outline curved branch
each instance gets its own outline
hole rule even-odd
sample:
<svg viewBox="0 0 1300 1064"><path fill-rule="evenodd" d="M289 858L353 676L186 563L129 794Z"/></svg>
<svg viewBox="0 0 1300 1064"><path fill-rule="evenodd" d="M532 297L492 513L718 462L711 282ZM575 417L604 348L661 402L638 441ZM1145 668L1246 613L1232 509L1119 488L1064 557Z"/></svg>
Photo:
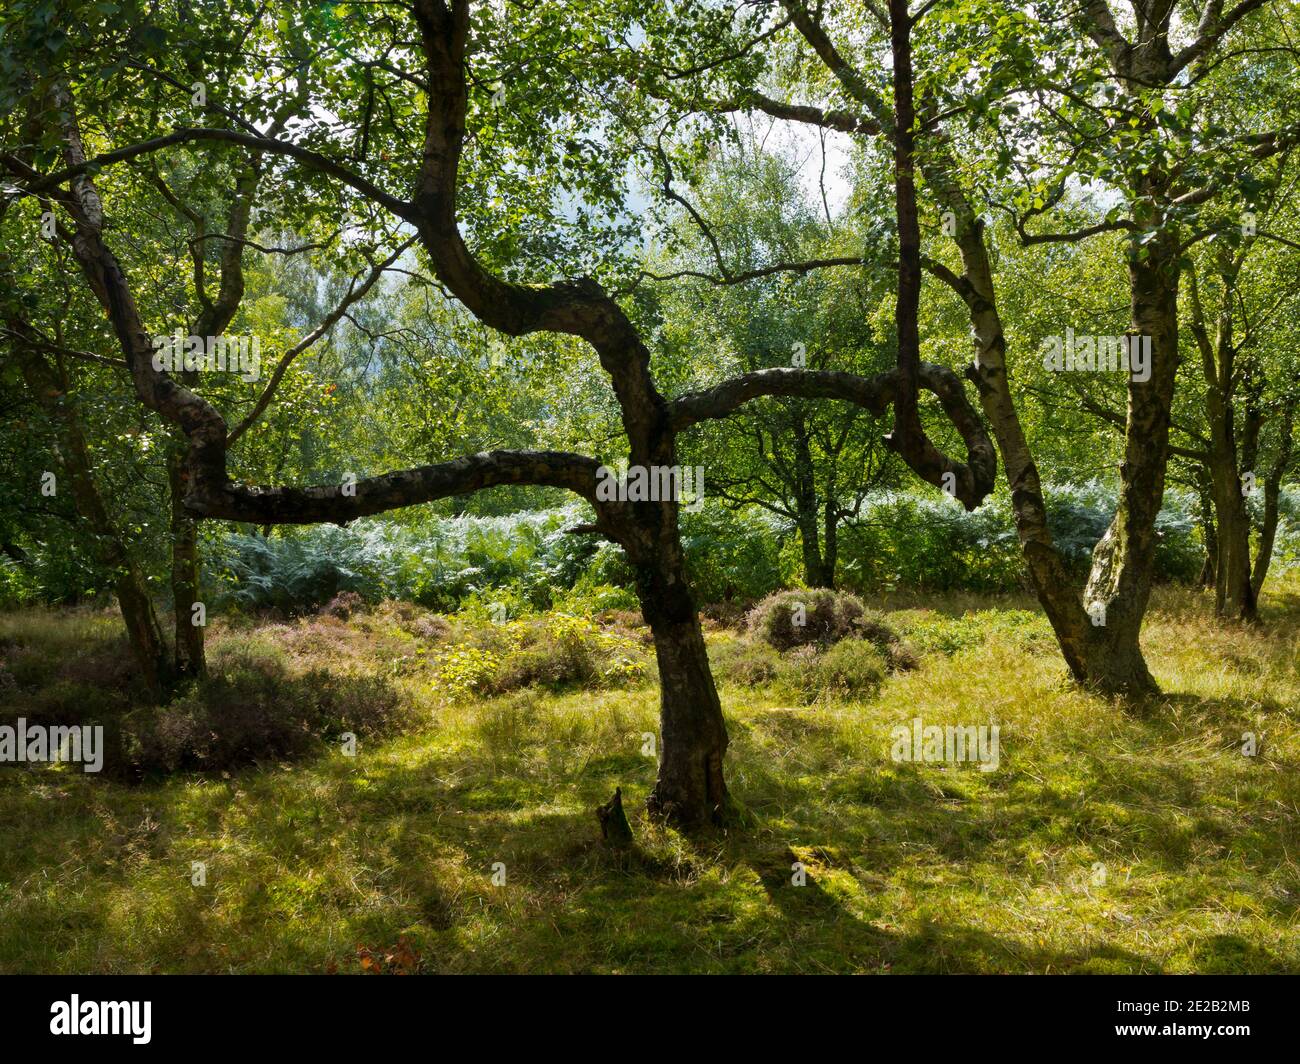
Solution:
<svg viewBox="0 0 1300 1064"><path fill-rule="evenodd" d="M870 378L844 372L788 368L771 368L744 374L707 389L685 394L667 404L672 428L677 433L703 420L725 418L745 403L762 396L773 396L838 399L855 403L879 416L895 401L901 372L897 368ZM967 399L961 380L951 369L932 363L919 363L917 380L921 388L935 394L966 445L967 463L958 462L931 448L924 456L915 457L899 452L914 472L933 485L950 490L971 511L993 490L997 466L996 454L983 423ZM885 443L898 451L888 436Z"/></svg>
<svg viewBox="0 0 1300 1064"><path fill-rule="evenodd" d="M430 89L421 167L412 215L436 276L479 321L510 336L520 336L535 332L558 332L585 339L595 350L616 394L634 463L653 464L671 457L672 445L663 416L664 401L650 374L650 353L623 309L598 283L587 277L534 286L506 282L486 269L466 246L458 225L456 206L459 165L466 132L467 93L465 58L470 19L469 0L416 0L413 9L420 31Z"/></svg>
<svg viewBox="0 0 1300 1064"><path fill-rule="evenodd" d="M763 396L841 399L859 404L878 416L892 403L896 370L868 378L848 372L777 367L754 371L731 378L713 387L684 394L668 403L670 421L674 431L679 432L704 420L724 419L746 402Z"/></svg>
<svg viewBox="0 0 1300 1064"><path fill-rule="evenodd" d="M1023 217L1015 217L1015 226L1023 246L1030 246L1048 243L1076 243L1105 232L1122 231L1136 231L1138 226L1129 219L1118 219L1111 221L1104 221L1069 232L1030 233L1026 230Z"/></svg>
<svg viewBox="0 0 1300 1064"><path fill-rule="evenodd" d="M24 186L23 191L33 194L52 189L87 173L94 173L104 167L152 153L174 145L202 141L230 143L254 150L289 157L337 179L407 221L413 221L411 204L385 191L369 180L325 155L291 142L219 128L201 128L182 129L73 163L54 173L42 175Z"/></svg>
<svg viewBox="0 0 1300 1064"><path fill-rule="evenodd" d="M558 487L573 491L595 504L598 460L571 453L544 451L491 451L341 484L301 488L248 486L228 482L219 486L207 479L207 488L197 487L186 499L187 508L199 516L267 524L344 523L360 517L503 485L528 485Z"/></svg>
<svg viewBox="0 0 1300 1064"><path fill-rule="evenodd" d="M720 276L693 269L684 269L665 274L642 270L639 277L659 282L665 282L683 279L690 279L706 281L716 286L725 287L784 273L806 274L820 269L868 265L872 261L855 255L798 261L783 261L752 269Z"/></svg>
<svg viewBox="0 0 1300 1064"><path fill-rule="evenodd" d="M873 118L861 116L846 110L783 102L751 89L738 98L715 101L710 108L722 114L740 111L757 110L771 117L851 134L876 135L881 133L880 124Z"/></svg>

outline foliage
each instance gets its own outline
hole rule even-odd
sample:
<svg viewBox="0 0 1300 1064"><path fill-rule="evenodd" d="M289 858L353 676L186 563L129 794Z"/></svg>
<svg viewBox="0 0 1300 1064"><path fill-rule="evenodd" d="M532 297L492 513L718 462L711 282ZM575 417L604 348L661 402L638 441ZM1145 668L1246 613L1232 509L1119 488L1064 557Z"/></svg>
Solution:
<svg viewBox="0 0 1300 1064"><path fill-rule="evenodd" d="M398 692L387 678L374 675L343 675L317 668L291 678L277 656L253 653L227 655L218 672L165 706L140 709L122 719L123 768L138 776L181 771L225 771L254 763L297 759L319 749L323 742L336 742L346 735L371 738L393 733L411 720Z"/></svg>
<svg viewBox="0 0 1300 1064"><path fill-rule="evenodd" d="M216 545L209 562L216 603L248 611L270 610L287 616L312 611L341 591L353 591L372 603L385 598L404 599L432 609L454 610L465 600L475 596L496 601L510 585L534 608L547 608L552 587L569 588L576 584L595 548L583 538L565 534L564 529L580 519L577 505L562 509L504 516L432 519L419 526L377 519L361 520L346 528L323 526L284 530L272 538L237 533Z"/></svg>
<svg viewBox="0 0 1300 1064"><path fill-rule="evenodd" d="M274 538L236 533L212 545L208 568L216 607L297 615L317 610L342 591L354 592L371 602L398 597L435 610L477 609L484 616L503 605L509 617L552 607L580 613L637 608L629 569L619 549L563 532L582 519L579 506L559 509L490 517L429 518L417 525L368 518L345 528L322 526L280 532ZM847 585L864 590L889 586L950 590L1006 591L1021 586L1022 565L1006 499L1000 496L973 513L930 495L884 493L870 498L841 548L841 577ZM782 549L789 541L786 526L759 509L736 511L707 504L700 512L684 514L683 536L693 588L699 602L753 602L782 586ZM1061 551L1074 566L1084 568L1113 511L1114 493L1099 483L1055 487L1049 495L1049 521ZM1158 522L1158 575L1164 580L1193 580L1202 564L1190 494L1171 490ZM1278 554L1290 540L1284 525Z"/></svg>
<svg viewBox="0 0 1300 1064"><path fill-rule="evenodd" d="M1004 591L1024 586L1024 569L1006 495L1001 493L971 514L945 498L911 493L875 496L845 540L842 557L845 584L859 588L922 588L936 590ZM1090 565L1092 548L1110 523L1115 507L1115 490L1099 482L1075 485L1049 485L1047 491L1048 522L1055 542L1068 564L1081 574ZM1190 493L1170 490L1157 521L1156 579L1192 581L1199 571L1203 555L1196 533L1195 500Z"/></svg>
<svg viewBox="0 0 1300 1064"><path fill-rule="evenodd" d="M782 526L767 513L754 509L738 512L706 503L699 512L682 515L682 541L687 554L687 572L699 602L736 601L747 604L783 585L780 555Z"/></svg>
<svg viewBox="0 0 1300 1064"><path fill-rule="evenodd" d="M931 611L908 611L898 618L900 628L908 643L918 652L950 655L982 646L990 637L1018 645L1027 651L1040 651L1052 647L1052 635L1050 626L1041 614L1019 609L990 609L967 612L958 617L946 617Z"/></svg>
<svg viewBox="0 0 1300 1064"><path fill-rule="evenodd" d="M821 651L810 645L795 648L785 655L775 678L778 688L804 704L822 700L850 699L870 697L878 690L888 671L887 662L878 648L865 640L846 639Z"/></svg>
<svg viewBox="0 0 1300 1064"><path fill-rule="evenodd" d="M622 633L606 629L586 619L562 613L549 613L535 618L497 623L485 622L469 612L461 616L464 643L451 646L437 658L438 679L455 698L498 694L534 686L555 690L573 686L593 688L638 684L650 674L644 645Z"/></svg>

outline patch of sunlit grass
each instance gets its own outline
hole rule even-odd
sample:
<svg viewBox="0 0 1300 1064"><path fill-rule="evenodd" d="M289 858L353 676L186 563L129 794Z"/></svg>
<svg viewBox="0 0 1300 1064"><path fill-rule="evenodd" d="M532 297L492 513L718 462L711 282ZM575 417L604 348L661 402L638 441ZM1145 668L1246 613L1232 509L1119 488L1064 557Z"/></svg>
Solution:
<svg viewBox="0 0 1300 1064"><path fill-rule="evenodd" d="M1266 625L1251 630L1218 625L1200 593L1161 590L1144 637L1152 668L1166 693L1145 707L1132 708L1077 690L1021 600L912 598L899 628L915 621L927 641L916 670L890 673L873 695L795 705L773 684L721 687L732 739L727 771L745 826L690 841L640 812L654 780L658 695L653 684L547 693L533 688L485 700L447 698L432 668L416 662L395 679L422 722L405 735L296 763L131 788L67 770L0 770L0 971L359 971L358 951L408 943L426 971L821 972L1085 972L1292 971L1300 969L1300 905L1298 582L1280 579L1264 601ZM920 717L926 725L999 725L999 768L894 762L890 730ZM29 630L13 614L0 619L0 640L62 647L102 621L46 613ZM638 842L635 856L619 858L601 848L593 807L620 785ZM373 658L351 627L284 641L312 666L345 645L349 661ZM418 646L387 630L374 635L418 659ZM1258 743L1254 757L1242 752L1246 732Z"/></svg>

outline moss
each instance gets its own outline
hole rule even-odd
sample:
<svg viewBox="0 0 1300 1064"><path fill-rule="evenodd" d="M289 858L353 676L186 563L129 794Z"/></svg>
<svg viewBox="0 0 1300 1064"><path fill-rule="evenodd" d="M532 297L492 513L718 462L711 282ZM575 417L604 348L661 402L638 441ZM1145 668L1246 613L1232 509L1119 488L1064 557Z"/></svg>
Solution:
<svg viewBox="0 0 1300 1064"><path fill-rule="evenodd" d="M392 970L463 972L1275 972L1300 970L1298 781L1285 767L1300 758L1297 583L1285 577L1264 599L1267 628L1222 632L1202 597L1161 588L1144 639L1166 696L1144 717L1067 685L1058 656L1024 651L1031 625L1015 615L984 625L978 645L924 654L915 670L891 673L868 641L846 642L874 653L879 676L869 698L828 692L811 707L791 703L774 682L752 686L723 660L746 642L722 632L711 638L730 733L729 786L750 813L746 828L694 842L645 819L642 806L656 774L643 734L657 735L658 694L652 684L516 691L500 697L445 698L432 663L410 665L391 680L418 715L406 731L362 743L354 759L332 750L285 765L273 761L214 777L178 775L132 787L60 768L0 770L0 971L357 972L368 955ZM932 725L999 723L1003 742L999 769L893 762L889 731L919 714ZM260 662L279 660L290 678L331 666L329 646L301 649L290 626L262 626L255 634ZM620 785L638 844L636 861L613 861L599 844L593 809ZM333 670L382 671L389 645L378 630ZM967 598L922 603L936 617L995 609ZM65 645L58 625L84 621L51 617L26 647ZM1242 730L1261 736L1256 757L1240 753ZM191 862L207 864L207 887L190 886ZM796 859L806 866L804 886L791 882ZM1223 668L1228 648L1246 667Z"/></svg>

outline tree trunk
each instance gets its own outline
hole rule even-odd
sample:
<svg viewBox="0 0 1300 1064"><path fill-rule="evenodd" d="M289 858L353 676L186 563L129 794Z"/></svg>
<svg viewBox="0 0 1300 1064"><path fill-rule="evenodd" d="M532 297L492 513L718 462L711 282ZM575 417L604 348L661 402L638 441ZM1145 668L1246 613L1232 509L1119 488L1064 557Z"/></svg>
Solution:
<svg viewBox="0 0 1300 1064"><path fill-rule="evenodd" d="M1243 491L1242 458L1248 471L1254 459L1240 451L1255 451L1259 427L1251 428L1248 402L1244 439L1238 439L1236 392L1241 381L1233 335L1233 298L1238 266L1228 257L1220 257L1219 268L1224 293L1217 317L1216 337L1209 338L1195 273L1189 273L1193 333L1201 352L1209 433L1210 492L1214 507L1216 557L1214 566L1215 614L1224 619L1254 621L1256 614L1255 596L1251 582L1251 521Z"/></svg>
<svg viewBox="0 0 1300 1064"><path fill-rule="evenodd" d="M820 550L818 539L817 516L815 511L808 520L801 512L798 524L803 557L804 575L805 582L809 588L832 588L834 584L833 578Z"/></svg>
<svg viewBox="0 0 1300 1064"><path fill-rule="evenodd" d="M128 634L133 656L141 672L141 678L146 689L155 700L162 701L170 688L173 678L166 642L142 573L124 555L115 584L115 592Z"/></svg>
<svg viewBox="0 0 1300 1064"><path fill-rule="evenodd" d="M1159 691L1145 663L1139 640L1142 621L1149 600L1156 547L1155 523L1163 502L1172 401L1178 360L1178 243L1176 235L1166 230L1144 245L1130 249L1131 345L1150 337L1149 378L1143 381L1128 377L1128 405L1117 511L1107 532L1096 546L1084 600L1094 615L1104 608L1104 624L1095 627L1086 668L1089 683L1106 693L1141 696ZM1139 218L1139 223L1155 225L1156 219Z"/></svg>
<svg viewBox="0 0 1300 1064"><path fill-rule="evenodd" d="M832 587L833 582L833 569L828 574L819 540L819 511L813 462L805 425L801 417L796 416L793 423L794 462L797 524L802 551L805 581L810 588Z"/></svg>
<svg viewBox="0 0 1300 1064"><path fill-rule="evenodd" d="M1255 611L1254 620L1258 615L1258 602L1271 562L1279 519L1278 497L1280 485L1266 484L1265 512L1250 579L1250 585Z"/></svg>
<svg viewBox="0 0 1300 1064"><path fill-rule="evenodd" d="M838 536L839 508L834 494L828 493L824 508L823 564L826 580L823 586L832 589L835 585L835 573L838 556Z"/></svg>
<svg viewBox="0 0 1300 1064"><path fill-rule="evenodd" d="M975 214L954 175L959 171L947 139L936 136L936 149L925 156L925 176L950 214L954 233L964 268L961 277L933 263L931 267L967 304L976 357L965 373L978 390L982 408L995 437L1010 488L1013 517L1022 552L1037 597L1049 619L1071 677L1080 682L1088 681L1089 646L1094 637L1089 617L1083 606L1078 585L1055 546L1048 523L1041 479L1026 438L1009 385L1005 335L997 305L992 269L984 237L985 225Z"/></svg>
<svg viewBox="0 0 1300 1064"><path fill-rule="evenodd" d="M194 605L199 602L198 524L185 508L184 499L188 484L185 441L183 436L174 442L168 454L169 489L171 508L171 547L172 553L171 584L174 606L175 673L178 678L200 677L206 673L204 626L195 623Z"/></svg>
<svg viewBox="0 0 1300 1064"><path fill-rule="evenodd" d="M1203 566L1197 583L1204 588L1214 588L1217 582L1218 544L1213 489L1208 477L1208 472L1198 467L1197 486L1200 508L1200 521L1204 551Z"/></svg>
<svg viewBox="0 0 1300 1064"><path fill-rule="evenodd" d="M637 566L637 586L643 613L653 635L660 678L661 700L661 737L658 779L647 803L650 811L685 830L723 822L728 811L728 794L723 775L723 761L728 739L718 696L710 670L705 643L685 577L681 549L674 522L667 528L655 557Z"/></svg>
<svg viewBox="0 0 1300 1064"><path fill-rule="evenodd" d="M1236 475L1235 462L1227 457L1216 459L1215 484L1217 546L1215 612L1221 618L1251 622L1257 618L1256 597L1252 582L1250 541L1252 528L1240 480Z"/></svg>
<svg viewBox="0 0 1300 1064"><path fill-rule="evenodd" d="M25 378L34 396L58 426L60 468L70 486L76 509L88 527L97 561L112 573L113 586L143 685L152 697L161 701L170 685L172 677L168 650L144 576L112 522L94 479L92 457L81 426L81 414L69 390L69 383L61 366L52 365L35 350L20 348ZM9 328L20 333L23 324L11 320Z"/></svg>
<svg viewBox="0 0 1300 1064"><path fill-rule="evenodd" d="M1292 440L1296 400L1292 399L1284 406L1280 420L1277 458L1265 482L1264 515L1250 584L1257 604L1271 563L1279 518L1279 498L1282 481L1290 465L1293 446Z"/></svg>

